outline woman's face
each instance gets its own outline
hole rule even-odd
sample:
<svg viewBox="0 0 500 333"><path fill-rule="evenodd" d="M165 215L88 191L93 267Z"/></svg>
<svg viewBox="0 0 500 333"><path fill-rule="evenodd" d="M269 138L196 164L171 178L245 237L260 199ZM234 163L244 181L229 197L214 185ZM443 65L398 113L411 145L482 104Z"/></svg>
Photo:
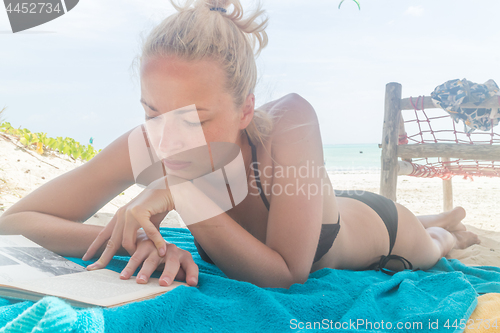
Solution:
<svg viewBox="0 0 500 333"><path fill-rule="evenodd" d="M192 179L212 171L209 142L224 142L239 144L239 132L247 126L253 115L253 104L252 115L248 118L248 112L241 112L245 107L237 109L233 102L233 97L225 90L226 78L222 69L214 60L186 61L174 56L160 57L155 56L144 59L141 65L141 102L145 110L146 124L148 135L158 157L163 161L168 173L188 179Z"/></svg>

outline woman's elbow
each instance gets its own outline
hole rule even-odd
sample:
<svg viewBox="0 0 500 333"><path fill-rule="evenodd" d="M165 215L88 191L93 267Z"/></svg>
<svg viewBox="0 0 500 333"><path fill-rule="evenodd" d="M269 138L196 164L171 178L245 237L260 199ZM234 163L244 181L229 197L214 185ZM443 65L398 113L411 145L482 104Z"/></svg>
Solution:
<svg viewBox="0 0 500 333"><path fill-rule="evenodd" d="M309 271L307 270L308 271L297 272L293 272L289 271L288 274L284 275L288 278L278 281L276 288L280 288L289 289L292 285L297 284L304 284L307 280L309 276Z"/></svg>
<svg viewBox="0 0 500 333"><path fill-rule="evenodd" d="M12 214L6 215L4 212L4 214L0 216L0 235L4 235L15 234L16 232L12 229L13 223L15 224L12 218Z"/></svg>
<svg viewBox="0 0 500 333"><path fill-rule="evenodd" d="M264 288L280 288L289 289L292 285L297 284L304 284L307 280L308 276L300 276L300 277L292 275L289 271L278 275L274 277L269 276L259 281L246 281L252 283L259 287Z"/></svg>
<svg viewBox="0 0 500 333"><path fill-rule="evenodd" d="M276 288L280 288L289 289L292 285L297 284L303 284L307 281L308 277L303 278L303 277L299 278L293 278L285 282L285 281L279 284L281 285L277 286L276 287Z"/></svg>

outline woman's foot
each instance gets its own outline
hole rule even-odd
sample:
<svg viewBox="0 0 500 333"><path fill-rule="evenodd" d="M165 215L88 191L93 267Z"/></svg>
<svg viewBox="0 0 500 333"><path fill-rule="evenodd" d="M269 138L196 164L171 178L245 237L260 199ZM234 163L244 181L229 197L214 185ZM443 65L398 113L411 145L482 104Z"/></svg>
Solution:
<svg viewBox="0 0 500 333"><path fill-rule="evenodd" d="M448 214L448 222L446 226L444 228L449 231L451 232L460 231L465 231L466 229L465 225L461 222L465 217L466 216L466 212L464 208L460 206L458 206L449 211L444 214Z"/></svg>
<svg viewBox="0 0 500 333"><path fill-rule="evenodd" d="M466 212L464 208L460 206L458 206L447 212L441 213L444 214L444 224L443 228L451 232L456 231L465 231L466 229L462 222L461 222L466 216Z"/></svg>
<svg viewBox="0 0 500 333"><path fill-rule="evenodd" d="M456 239L456 243L454 247L456 249L464 249L472 245L481 243L480 242L480 240L478 236L474 233L469 231L462 230L452 231L451 233L454 237Z"/></svg>
<svg viewBox="0 0 500 333"><path fill-rule="evenodd" d="M474 233L466 230L465 226L461 221L466 217L466 210L462 207L458 206L449 211L435 215L419 216L417 217L426 229L432 227L439 227L444 229L451 233L456 240L454 248L459 249L464 249L472 245L481 243L479 237Z"/></svg>

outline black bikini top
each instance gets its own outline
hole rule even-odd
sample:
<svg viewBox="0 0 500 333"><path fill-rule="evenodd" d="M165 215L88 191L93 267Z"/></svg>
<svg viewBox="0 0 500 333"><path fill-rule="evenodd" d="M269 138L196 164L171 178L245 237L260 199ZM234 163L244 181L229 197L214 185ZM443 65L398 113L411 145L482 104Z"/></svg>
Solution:
<svg viewBox="0 0 500 333"><path fill-rule="evenodd" d="M340 227L340 214L339 219L336 224L323 224L322 227L318 244L317 250L315 255L314 262L318 261L325 254L326 254L331 247L339 231ZM248 140L250 146L252 150L252 161L251 166L254 170L255 179L260 192L260 195L264 204L269 211L270 205L267 199L263 190L259 175L258 168L257 158L256 147L252 142L246 130L245 130ZM213 264L213 262L203 249L199 243L194 238L194 242L200 255L203 260Z"/></svg>
<svg viewBox="0 0 500 333"><path fill-rule="evenodd" d="M253 168L256 181L257 185L259 189L260 195L268 211L270 209L270 205L268 201L262 188L262 186L259 175L257 158L256 147L252 142L246 130L245 131L245 132L247 136L249 145L251 146L252 154L252 159L251 168Z"/></svg>
<svg viewBox="0 0 500 333"><path fill-rule="evenodd" d="M322 224L322 227L318 244L317 250L315 255L314 262L318 261L324 254L326 254L331 247L339 231L340 227L340 213L336 224ZM255 179L260 192L260 195L267 209L269 210L270 205L264 193L259 176L257 159L256 146L252 142L246 130L245 130L248 140L250 146L252 150L252 161L251 166L254 170Z"/></svg>

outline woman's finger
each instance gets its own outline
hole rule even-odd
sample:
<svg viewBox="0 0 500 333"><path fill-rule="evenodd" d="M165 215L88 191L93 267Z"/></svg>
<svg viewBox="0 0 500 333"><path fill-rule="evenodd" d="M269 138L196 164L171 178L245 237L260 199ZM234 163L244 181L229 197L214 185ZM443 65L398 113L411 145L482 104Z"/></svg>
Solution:
<svg viewBox="0 0 500 333"><path fill-rule="evenodd" d="M138 208L137 207L135 211L136 216L131 211L127 211L127 215L125 219L126 220L124 229L123 234L123 239L122 244L125 249L131 254L135 252L136 247L137 243L137 234L138 230L142 227L136 217ZM159 225L164 218L168 213L168 211L156 214L151 217L147 211L142 215L147 216L147 221L148 221L159 228ZM163 238L160 233L161 238Z"/></svg>
<svg viewBox="0 0 500 333"><path fill-rule="evenodd" d="M126 249L128 253L132 255L136 251L137 241L137 230L141 227L138 221L136 220L134 215L129 211L127 211L124 218L125 218L123 231L122 234L123 239L122 240L122 246Z"/></svg>
<svg viewBox="0 0 500 333"><path fill-rule="evenodd" d="M176 277L175 275L175 280L181 281L185 281L186 279L186 275L185 271L182 266L182 262L181 260L181 265L178 272L177 273ZM159 271L163 271L164 269L164 263L163 263L159 265L156 270Z"/></svg>
<svg viewBox="0 0 500 333"><path fill-rule="evenodd" d="M182 263L180 268L175 278L175 280L184 281L185 281L186 275L186 274L182 266ZM163 266L161 270L163 270L164 267Z"/></svg>
<svg viewBox="0 0 500 333"><path fill-rule="evenodd" d="M166 243L163 237L159 231L153 223L151 223L150 218L151 217L147 211L139 211L140 208L134 207L130 211L133 216L138 223L140 227L142 227L144 231L148 237L155 245L158 251L159 256L163 257L166 252ZM131 234L133 229L132 223L129 229L125 231L127 234Z"/></svg>
<svg viewBox="0 0 500 333"><path fill-rule="evenodd" d="M192 286L196 286L198 282L199 270L198 266L194 261L190 252L186 251L185 252L181 257L181 265L184 270L185 270L185 282Z"/></svg>
<svg viewBox="0 0 500 333"><path fill-rule="evenodd" d="M124 217L121 211L118 214L117 221L112 233L111 237L108 241L105 249L97 261L91 265L87 266L87 270L91 270L98 269L106 267L116 253L121 247L123 231L123 224L121 220Z"/></svg>
<svg viewBox="0 0 500 333"><path fill-rule="evenodd" d="M151 252L148 257L144 260L142 267L138 274L136 278L136 282L139 283L147 283L149 279L152 274L157 268L160 263L161 263L162 259L161 257L158 257L157 253L153 252Z"/></svg>
<svg viewBox="0 0 500 333"><path fill-rule="evenodd" d="M164 261L165 265L163 272L160 278L159 284L163 286L168 286L173 282L176 275L180 268L180 263L179 258L181 254L181 250L174 244L169 244L165 257Z"/></svg>
<svg viewBox="0 0 500 333"><path fill-rule="evenodd" d="M125 268L121 271L120 278L123 279L129 279L148 256L148 253L144 251L136 251L131 257L128 262Z"/></svg>
<svg viewBox="0 0 500 333"><path fill-rule="evenodd" d="M101 231L96 238L89 247L86 252L82 258L82 260L86 261L92 259L95 255L96 253L106 241L108 241L112 234L117 218L118 213L113 216L113 217L103 230L101 230Z"/></svg>

